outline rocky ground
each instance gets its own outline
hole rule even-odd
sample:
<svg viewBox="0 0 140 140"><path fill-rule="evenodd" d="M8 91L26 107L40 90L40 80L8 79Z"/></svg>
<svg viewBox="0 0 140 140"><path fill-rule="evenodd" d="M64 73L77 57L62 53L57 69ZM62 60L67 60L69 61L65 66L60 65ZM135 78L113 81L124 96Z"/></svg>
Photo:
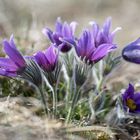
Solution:
<svg viewBox="0 0 140 140"><path fill-rule="evenodd" d="M30 98L20 97L9 97L7 98L1 98L0 101L0 140L76 140L84 140L88 138L90 136L86 135L85 135L87 131L91 132L92 130L94 135L96 134L96 135L95 139L100 140L102 140L103 137L108 140L115 140L113 136L114 134L105 127L98 126L92 127L85 127L81 128L77 127L69 126L66 127L62 122L54 120L49 120L45 115L44 117L39 115L40 110L42 107L39 100L36 99L31 97Z"/></svg>
<svg viewBox="0 0 140 140"><path fill-rule="evenodd" d="M46 118L45 116L44 119L36 115L37 112L41 106L39 108L40 103L37 99L31 98L17 97L13 97L15 98L1 98L0 107L0 139L3 140L32 140L55 139L61 139L58 132L58 134L57 135L55 129L57 129L61 127L61 123L59 123L56 121L49 122Z"/></svg>

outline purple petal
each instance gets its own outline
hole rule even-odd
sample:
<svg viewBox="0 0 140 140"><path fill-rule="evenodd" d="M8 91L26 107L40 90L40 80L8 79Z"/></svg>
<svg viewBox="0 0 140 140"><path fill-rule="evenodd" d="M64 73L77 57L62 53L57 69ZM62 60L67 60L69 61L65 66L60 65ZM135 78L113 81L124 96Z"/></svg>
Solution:
<svg viewBox="0 0 140 140"><path fill-rule="evenodd" d="M81 50L82 48L85 53L86 53L87 48L88 50L87 42L88 44L88 30L86 30L83 32L83 36L82 34L80 42L81 48Z"/></svg>
<svg viewBox="0 0 140 140"><path fill-rule="evenodd" d="M135 63L140 64L140 38L137 39L137 40L131 43L125 47L122 51L122 55L125 60L131 62Z"/></svg>
<svg viewBox="0 0 140 140"><path fill-rule="evenodd" d="M58 46L58 49L62 51L61 52L65 53L71 50L72 47L73 46L68 43L64 42Z"/></svg>
<svg viewBox="0 0 140 140"><path fill-rule="evenodd" d="M34 55L35 59L39 65L41 67L46 71L50 71L54 70L55 66L55 65L57 61L58 56L56 55L54 46L50 46L43 54L43 52L39 52Z"/></svg>
<svg viewBox="0 0 140 140"><path fill-rule="evenodd" d="M92 56L91 60L95 62L95 63L102 59L102 58L108 54L109 51L110 53L110 49L114 46L111 44L103 44L99 46L92 55Z"/></svg>
<svg viewBox="0 0 140 140"><path fill-rule="evenodd" d="M55 28L56 26L55 30L56 32L61 33L62 33L62 24L61 19L62 18L58 17L56 23Z"/></svg>
<svg viewBox="0 0 140 140"><path fill-rule="evenodd" d="M42 52L41 51L37 52L34 56L36 61L39 65L40 66L46 67L45 66L47 62L47 60L45 54Z"/></svg>
<svg viewBox="0 0 140 140"><path fill-rule="evenodd" d="M100 31L99 30L96 40L96 47L97 47L102 44L103 44L107 43L105 44L109 43L108 44L113 42L110 42L110 41L107 35L106 35Z"/></svg>
<svg viewBox="0 0 140 140"><path fill-rule="evenodd" d="M0 67L7 70L12 71L17 71L18 69L18 68L12 60L8 58L0 58Z"/></svg>
<svg viewBox="0 0 140 140"><path fill-rule="evenodd" d="M26 63L23 57L17 49L12 47L11 46L8 41L5 40L3 41L4 49L6 53L15 64L19 67L25 67L26 65Z"/></svg>
<svg viewBox="0 0 140 140"><path fill-rule="evenodd" d="M129 98L133 99L134 97L134 87L130 82L129 85L127 89L125 91L123 95L123 99L126 100L128 98Z"/></svg>
<svg viewBox="0 0 140 140"><path fill-rule="evenodd" d="M49 38L52 43L54 43L53 36L52 38L53 32L48 28L44 28L42 31L43 34Z"/></svg>
<svg viewBox="0 0 140 140"><path fill-rule="evenodd" d="M77 22L71 22L70 25L71 30L71 34L74 36L75 31L77 24Z"/></svg>
<svg viewBox="0 0 140 140"><path fill-rule="evenodd" d="M76 50L79 56L84 57L86 53L86 47L88 47L84 44L87 42L85 42L87 39L86 34L86 30L81 36L79 40L78 39L78 43L76 49Z"/></svg>
<svg viewBox="0 0 140 140"><path fill-rule="evenodd" d="M74 39L66 38L59 38L59 40L66 43L67 44L71 45L76 46L76 43Z"/></svg>
<svg viewBox="0 0 140 140"><path fill-rule="evenodd" d="M54 44L55 42L58 47L62 42L59 38L63 37L61 35L57 33L53 33L52 37L54 41Z"/></svg>
<svg viewBox="0 0 140 140"><path fill-rule="evenodd" d="M63 42L63 43L58 46L58 47L61 51L62 52L64 53L69 51L72 47L73 46L77 47L76 46L76 44L75 40L68 38L59 38L59 40Z"/></svg>
<svg viewBox="0 0 140 140"><path fill-rule="evenodd" d="M140 37L134 41L127 46L133 46L131 47L136 46L140 46Z"/></svg>
<svg viewBox="0 0 140 140"><path fill-rule="evenodd" d="M107 19L104 24L103 27L103 33L108 36L109 34L110 29L111 25L111 17L107 18Z"/></svg>
<svg viewBox="0 0 140 140"><path fill-rule="evenodd" d="M16 49L16 46L14 42L14 38L13 33L10 38L10 42L9 40L11 47L12 47Z"/></svg>
<svg viewBox="0 0 140 140"><path fill-rule="evenodd" d="M87 48L86 51L86 56L88 59L91 55L96 49L94 39L90 32L87 32L88 34Z"/></svg>
<svg viewBox="0 0 140 140"><path fill-rule="evenodd" d="M91 34L88 29L84 31L81 36L79 40L78 41L76 48L76 51L79 57L80 55L83 59L84 57L88 58L92 51L93 52L95 49L94 40L91 35Z"/></svg>
<svg viewBox="0 0 140 140"><path fill-rule="evenodd" d="M63 25L62 29L62 33L63 37L68 37L72 38L72 35L70 27L66 21Z"/></svg>
<svg viewBox="0 0 140 140"><path fill-rule="evenodd" d="M5 71L7 70L0 69L0 75L10 77L16 77L17 75L17 74L13 72L14 73L10 72Z"/></svg>
<svg viewBox="0 0 140 140"><path fill-rule="evenodd" d="M133 98L137 105L138 103L140 106L140 93L135 93Z"/></svg>
<svg viewBox="0 0 140 140"><path fill-rule="evenodd" d="M92 24L92 28L91 31L93 35L93 36L95 40L99 31L99 25L94 22L92 23L90 24Z"/></svg>
<svg viewBox="0 0 140 140"><path fill-rule="evenodd" d="M131 113L139 114L140 112L140 106L137 106L136 110Z"/></svg>
<svg viewBox="0 0 140 140"><path fill-rule="evenodd" d="M103 36L103 33L100 31L99 31L96 37L96 43L95 41L96 45L96 48L103 43L105 43Z"/></svg>
<svg viewBox="0 0 140 140"><path fill-rule="evenodd" d="M57 56L56 51L54 46L53 45L48 48L47 49L45 52L45 55L50 64L55 64L57 59Z"/></svg>
<svg viewBox="0 0 140 140"><path fill-rule="evenodd" d="M138 113L140 113L140 93L135 93L136 95L136 97L134 97L134 100L136 104L136 108L135 112ZM137 94L138 94L138 95L137 96Z"/></svg>

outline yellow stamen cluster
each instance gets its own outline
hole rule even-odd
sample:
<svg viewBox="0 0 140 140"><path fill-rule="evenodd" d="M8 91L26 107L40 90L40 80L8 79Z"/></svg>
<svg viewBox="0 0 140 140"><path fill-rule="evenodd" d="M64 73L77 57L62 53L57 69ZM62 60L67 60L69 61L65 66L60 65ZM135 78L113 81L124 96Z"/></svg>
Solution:
<svg viewBox="0 0 140 140"><path fill-rule="evenodd" d="M136 109L136 105L134 101L135 100L129 99L127 99L126 104L129 108L129 109L133 111L134 110Z"/></svg>

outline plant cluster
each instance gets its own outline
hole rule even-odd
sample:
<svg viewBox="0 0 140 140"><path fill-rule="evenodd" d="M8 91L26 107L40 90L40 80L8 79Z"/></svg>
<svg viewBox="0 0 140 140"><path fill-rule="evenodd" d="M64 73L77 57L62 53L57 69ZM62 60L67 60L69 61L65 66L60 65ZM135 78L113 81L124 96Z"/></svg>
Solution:
<svg viewBox="0 0 140 140"><path fill-rule="evenodd" d="M16 79L23 79L33 85L40 97L44 106L44 113L50 118L62 119L67 124L71 122L81 125L89 125L98 122L103 122L108 114L112 109L115 113L116 117L110 117L110 122L122 124L126 118L137 118L140 113L140 92L134 92L134 86L130 83L127 89L122 93L118 95L114 102L110 92L106 86L106 79L113 69L118 65L122 58L130 62L140 64L140 38L125 47L122 52L122 56L115 56L112 52L116 51L118 47L116 43L114 43L114 38L117 31L121 29L119 26L114 31L110 32L111 24L111 18L108 17L101 28L95 21L90 22L90 27L83 30L79 37L74 36L77 24L76 22L72 22L69 24L66 22L63 23L60 18L58 18L55 25L55 30L53 31L47 27L42 30L43 34L50 40L50 45L43 51L39 51L31 56L23 56L18 50L15 44L13 35L12 34L9 41L5 39L3 40L2 45L7 57L0 57L0 75ZM114 104L116 104L114 108Z"/></svg>

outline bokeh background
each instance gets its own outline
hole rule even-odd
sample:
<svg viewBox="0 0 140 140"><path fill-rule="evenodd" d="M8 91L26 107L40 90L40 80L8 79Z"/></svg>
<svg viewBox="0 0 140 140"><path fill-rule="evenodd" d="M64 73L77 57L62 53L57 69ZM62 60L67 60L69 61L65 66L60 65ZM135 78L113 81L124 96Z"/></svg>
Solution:
<svg viewBox="0 0 140 140"><path fill-rule="evenodd" d="M122 48L130 42L136 39L140 36L140 17L139 13L140 9L140 0L11 0L0 0L0 42L3 38L8 37L13 33L16 37L21 39L20 46L25 49L27 54L46 47L46 38L43 36L41 31L43 27L48 26L53 29L55 21L57 17L61 17L63 21L67 20L69 22L74 21L78 21L79 25L77 29L77 36L82 29L88 26L88 22L94 20L101 25L108 16L112 17L113 24L112 25L112 29L118 26L122 27L121 31L117 33L116 38L116 42L119 46L118 53L120 56ZM131 81L139 81L140 75L140 65L131 64L123 61L114 72L111 76L109 82L111 83L122 82L126 85ZM33 45L35 49L31 49Z"/></svg>

